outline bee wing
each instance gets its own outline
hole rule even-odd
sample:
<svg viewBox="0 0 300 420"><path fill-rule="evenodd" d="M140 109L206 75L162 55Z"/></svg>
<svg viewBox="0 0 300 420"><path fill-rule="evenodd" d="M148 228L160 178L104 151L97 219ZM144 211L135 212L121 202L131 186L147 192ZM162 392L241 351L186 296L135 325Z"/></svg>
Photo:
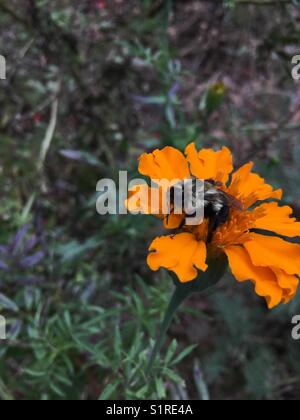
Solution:
<svg viewBox="0 0 300 420"><path fill-rule="evenodd" d="M228 201L229 206L236 209L237 210L243 211L244 210L244 206L243 205L240 201L231 195L223 191L222 192L227 199Z"/></svg>

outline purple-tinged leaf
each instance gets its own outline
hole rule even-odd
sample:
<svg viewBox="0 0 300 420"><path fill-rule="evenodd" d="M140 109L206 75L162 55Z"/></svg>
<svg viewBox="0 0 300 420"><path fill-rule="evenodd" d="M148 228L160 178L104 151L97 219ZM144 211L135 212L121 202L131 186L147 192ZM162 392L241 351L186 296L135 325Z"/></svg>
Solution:
<svg viewBox="0 0 300 420"><path fill-rule="evenodd" d="M175 82L177 83L174 83L170 90L169 89L168 95L170 99L173 99L176 95L179 89L179 83Z"/></svg>
<svg viewBox="0 0 300 420"><path fill-rule="evenodd" d="M14 320L12 324L11 325L10 330L8 335L10 340L16 340L20 333L22 328L23 322L19 320Z"/></svg>
<svg viewBox="0 0 300 420"><path fill-rule="evenodd" d="M24 253L25 255L29 252L37 245L38 241L38 239L36 235L34 235L27 241L26 242L24 246Z"/></svg>
<svg viewBox="0 0 300 420"><path fill-rule="evenodd" d="M7 264L0 260L0 270L5 271L9 271L9 268Z"/></svg>
<svg viewBox="0 0 300 420"><path fill-rule="evenodd" d="M18 312L19 310L18 306L9 298L3 294L1 292L0 294L0 307L4 308L5 309L10 310L14 312Z"/></svg>
<svg viewBox="0 0 300 420"><path fill-rule="evenodd" d="M65 149L67 150L61 150L59 153L64 157L73 160L81 160L82 156L82 153L80 151Z"/></svg>
<svg viewBox="0 0 300 420"><path fill-rule="evenodd" d="M15 280L16 283L19 283L23 285L26 285L30 286L42 283L44 280L44 278L40 277L33 276L31 277L17 277Z"/></svg>
<svg viewBox="0 0 300 420"><path fill-rule="evenodd" d="M2 254L7 255L8 249L6 246L0 245L0 254Z"/></svg>
<svg viewBox="0 0 300 420"><path fill-rule="evenodd" d="M26 224L18 231L15 237L14 237L10 246L10 250L13 255L16 255L22 242L24 239L29 229L29 224Z"/></svg>
<svg viewBox="0 0 300 420"><path fill-rule="evenodd" d="M94 166L100 166L101 162L91 153L89 153L85 151L65 150L61 150L60 153L63 156L69 159Z"/></svg>
<svg viewBox="0 0 300 420"><path fill-rule="evenodd" d="M45 256L44 252L40 251L31 256L23 258L20 262L19 265L23 268L30 268L36 266Z"/></svg>
<svg viewBox="0 0 300 420"><path fill-rule="evenodd" d="M136 103L144 105L157 105L161 106L165 104L166 102L166 98L163 96L155 96L151 97L136 95L137 96L133 96L133 99Z"/></svg>

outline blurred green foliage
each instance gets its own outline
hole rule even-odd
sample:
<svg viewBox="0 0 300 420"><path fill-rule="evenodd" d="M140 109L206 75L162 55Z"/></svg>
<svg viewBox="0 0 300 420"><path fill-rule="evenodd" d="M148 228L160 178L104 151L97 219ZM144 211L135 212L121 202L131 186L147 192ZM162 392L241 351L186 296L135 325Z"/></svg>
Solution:
<svg viewBox="0 0 300 420"><path fill-rule="evenodd" d="M235 283L228 273L213 295L195 296L185 305L169 333L169 338L149 380L144 376L148 355L172 290L172 282L166 273L152 274L146 266L147 247L153 237L162 233L158 222L147 217L119 216L100 217L96 213L96 182L103 177L117 178L119 170L129 170L131 176L137 176L137 157L146 150L171 145L184 149L188 142L195 140L198 146L229 145L234 152L237 165L253 158L265 177L286 189L286 200L299 213L299 86L291 79L290 55L298 50L300 10L293 5L259 7L251 5L236 6L236 2L86 0L75 6L71 0L33 0L22 2L0 0L1 53L8 58L8 79L0 84L0 219L0 261L8 265L0 271L0 311L8 320L8 340L0 344L0 399L163 399L167 398L226 399L298 399L300 390L299 343L291 340L291 317L300 312L300 296L288 306L268 312L263 301L256 296L251 285ZM20 239L20 231L26 223L29 227ZM271 7L274 18L269 19Z"/></svg>

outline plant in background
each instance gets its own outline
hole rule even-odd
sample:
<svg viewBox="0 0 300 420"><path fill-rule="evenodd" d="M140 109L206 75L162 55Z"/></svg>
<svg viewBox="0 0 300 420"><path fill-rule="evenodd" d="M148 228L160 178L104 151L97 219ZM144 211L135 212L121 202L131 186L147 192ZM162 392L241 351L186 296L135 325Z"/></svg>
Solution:
<svg viewBox="0 0 300 420"><path fill-rule="evenodd" d="M275 190L253 171L253 163L246 164L233 173L233 157L228 148L224 147L220 150L202 149L199 153L193 143L185 149L185 156L177 149L169 147L142 155L139 162L139 172L153 180L167 180L172 182L194 178L205 181L204 202L204 222L194 226L186 225L186 213L165 215L162 208L159 215L164 221L165 228L175 230L174 234L156 238L149 247L148 266L155 271L163 267L175 274L175 289L150 360L150 368L162 344L165 333L179 305L192 293L202 291L215 284L222 278L229 263L233 275L241 282L250 280L254 283L256 293L265 298L270 309L281 303L288 303L296 294L299 282L297 277L300 273L300 245L283 240L278 235L290 238L300 236L300 223L291 217L292 209L287 206L281 206L273 200L281 200L283 194L282 190ZM127 203L128 210L132 211L142 208L146 214L151 214L151 205L148 199L153 191L146 186L139 185L132 188ZM241 204L230 206L230 201ZM162 189L162 194L168 192Z"/></svg>
<svg viewBox="0 0 300 420"><path fill-rule="evenodd" d="M41 250L36 251L35 248L41 245L40 237L39 239L36 234L31 235L27 240L26 237L30 227L28 223L18 230L18 231L11 241L8 245L0 245L0 271L7 272L15 272L18 270L24 270L29 269L35 267L43 260L45 256L45 252Z"/></svg>
<svg viewBox="0 0 300 420"><path fill-rule="evenodd" d="M220 107L224 102L226 90L225 84L222 82L217 82L211 85L210 85L208 89L205 93L203 97L199 106L200 110L203 112L206 119L216 110L220 108Z"/></svg>
<svg viewBox="0 0 300 420"><path fill-rule="evenodd" d="M0 176L1 180L0 285L0 313L7 321L7 339L0 346L0 399L183 399L258 399L298 399L300 394L299 342L291 339L291 318L300 312L300 292L292 302L269 311L251 290L251 282L240 284L229 280L229 272L218 285L216 293L195 294L181 310L168 333L168 349L156 358L150 377L146 377L145 370L155 334L169 300L170 276L166 270L152 274L145 264L146 242L157 236L154 229L163 227L155 218L140 216L98 218L95 213L94 184L98 178L116 178L116 168L129 168L131 177L136 177L136 155L169 145L183 150L187 143L195 140L206 147L229 144L239 162L247 162L255 157L259 173L267 180L279 181L285 192L285 202L291 204L298 218L300 148L298 115L299 101L298 86L291 77L291 55L299 53L299 9L290 4L284 7L273 5L270 20L270 7L241 5L225 9L220 2L142 0L138 2L118 1L118 7L111 1L31 0L20 5L18 0L0 0L2 53L12 64L6 81L0 81ZM55 101L59 101L55 131L41 172L37 177L36 158L48 141ZM10 247L16 234L27 221L31 226L14 256ZM38 241L30 251L22 248L34 233ZM44 251L43 259L36 253Z"/></svg>

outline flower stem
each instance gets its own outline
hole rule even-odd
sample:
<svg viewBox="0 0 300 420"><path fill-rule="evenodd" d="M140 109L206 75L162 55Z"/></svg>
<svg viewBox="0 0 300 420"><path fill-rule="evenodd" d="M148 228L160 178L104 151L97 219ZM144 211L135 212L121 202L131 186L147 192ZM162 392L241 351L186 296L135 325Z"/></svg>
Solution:
<svg viewBox="0 0 300 420"><path fill-rule="evenodd" d="M190 289L185 287L176 286L174 291L163 321L160 328L155 344L151 352L148 364L146 371L147 375L149 374L153 366L153 364L157 356L160 351L164 341L166 334L171 322L173 319L179 307L188 296L192 293Z"/></svg>

